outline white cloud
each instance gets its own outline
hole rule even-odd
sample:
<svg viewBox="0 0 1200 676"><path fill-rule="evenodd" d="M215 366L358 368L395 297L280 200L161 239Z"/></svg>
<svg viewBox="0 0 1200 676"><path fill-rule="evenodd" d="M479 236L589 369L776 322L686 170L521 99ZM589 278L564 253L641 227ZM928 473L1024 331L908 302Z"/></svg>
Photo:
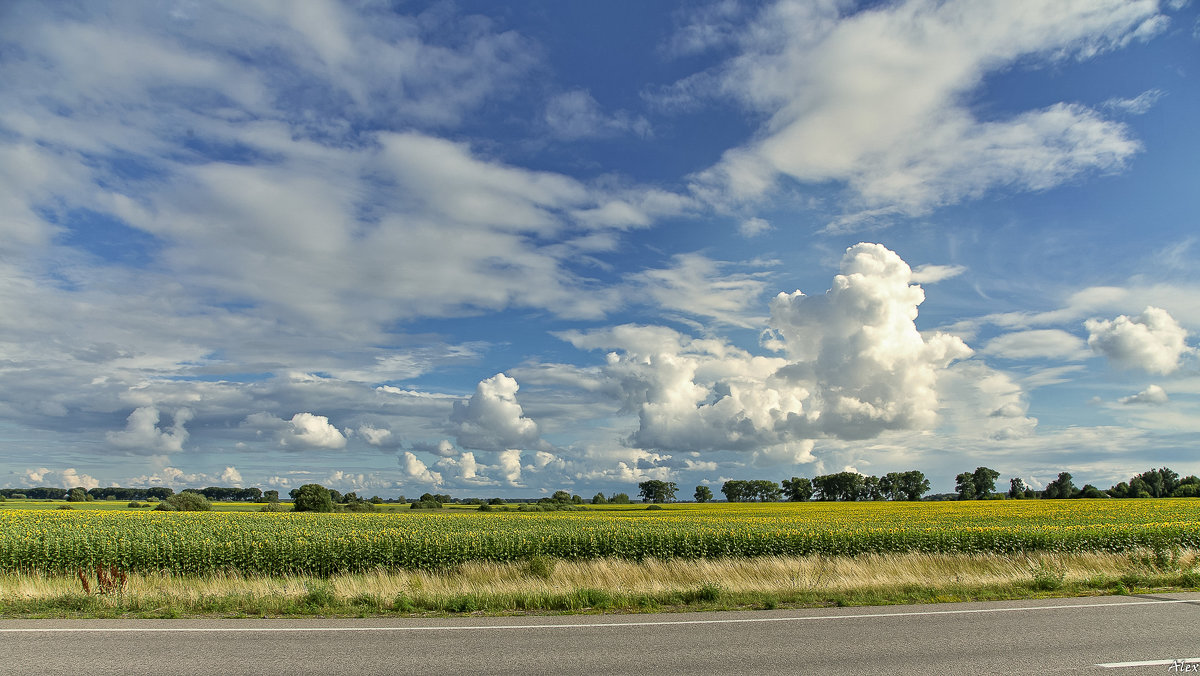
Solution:
<svg viewBox="0 0 1200 676"><path fill-rule="evenodd" d="M675 255L670 268L646 270L634 276L633 281L643 288L646 294L664 309L712 319L718 322L735 326L751 327L763 320L750 314L751 308L755 308L766 286L760 275L722 272L730 264L714 261L698 253Z"/></svg>
<svg viewBox="0 0 1200 676"><path fill-rule="evenodd" d="M341 449L346 445L346 438L329 421L327 417L304 412L295 414L289 422L289 426L280 437L280 445L285 446L316 449Z"/></svg>
<svg viewBox="0 0 1200 676"><path fill-rule="evenodd" d="M1142 404L1159 405L1167 403L1169 398L1163 388L1157 385L1150 385L1144 390L1134 395L1123 397L1117 401L1121 404Z"/></svg>
<svg viewBox="0 0 1200 676"><path fill-rule="evenodd" d="M1119 98L1112 98L1103 103L1104 108L1132 115L1140 115L1149 111L1166 93L1156 88L1146 91L1131 99Z"/></svg>
<svg viewBox="0 0 1200 676"><path fill-rule="evenodd" d="M1046 190L1084 172L1118 170L1140 148L1125 126L1102 118L1094 111L1075 103L1059 103L996 120L980 120L966 105L987 74L1009 68L1022 59L1054 60L1073 55L1082 59L1151 35L1162 26L1155 1L1065 0L1050 7L1035 0L976 5L910 0L842 15L844 4L784 1L769 5L741 35L741 53L709 76L709 83L770 117L752 143L729 150L718 164L696 176L695 190L717 203L757 198L775 186L779 175L807 183L838 181L849 187L862 214L877 217L891 213L918 214L1002 187L1029 190Z"/></svg>
<svg viewBox="0 0 1200 676"><path fill-rule="evenodd" d="M395 446L399 444L400 440L394 436L391 430L376 428L370 425L364 425L359 427L357 431L366 441L369 445L381 448L387 448Z"/></svg>
<svg viewBox="0 0 1200 676"><path fill-rule="evenodd" d="M551 98L547 104L544 116L544 121L556 137L567 140L590 138L601 138L631 132L640 136L647 136L650 132L650 124L644 117L631 115L621 110L612 115L605 115L597 102L587 90L575 89Z"/></svg>
<svg viewBox="0 0 1200 676"><path fill-rule="evenodd" d="M329 421L328 417L305 412L296 414L289 420L280 419L265 413L252 414L243 421L242 426L256 429L260 434L264 431L273 432L279 446L293 450L320 449L343 449L347 442L346 437L334 426Z"/></svg>
<svg viewBox="0 0 1200 676"><path fill-rule="evenodd" d="M235 486L239 487L242 485L243 479L241 474L234 466L226 466L218 478L222 486Z"/></svg>
<svg viewBox="0 0 1200 676"><path fill-rule="evenodd" d="M764 219L755 217L744 220L738 225L738 231L743 237L750 238L755 237L771 230L772 226Z"/></svg>
<svg viewBox="0 0 1200 676"><path fill-rule="evenodd" d="M405 451L399 457L399 463L402 470L406 477L411 480L417 482L438 485L442 484L442 474L429 470L428 466L412 453Z"/></svg>
<svg viewBox="0 0 1200 676"><path fill-rule="evenodd" d="M504 451L511 448L541 449L546 444L540 440L537 423L526 417L515 397L520 385L513 379L502 373L479 382L475 392L467 402L456 402L450 420L456 434L458 446L465 448L489 451Z"/></svg>
<svg viewBox="0 0 1200 676"><path fill-rule="evenodd" d="M1054 329L1024 331L1004 334L993 339L983 348L982 353L987 355L1016 360L1037 359L1050 359L1076 361L1088 358L1090 354L1084 340L1065 331Z"/></svg>
<svg viewBox="0 0 1200 676"><path fill-rule="evenodd" d="M158 427L160 412L155 406L146 406L135 409L128 417L125 430L106 432L106 440L115 447L135 452L149 454L173 452L180 452L189 435L184 424L193 418L192 409L180 408L174 413L172 426L164 430Z"/></svg>
<svg viewBox="0 0 1200 676"><path fill-rule="evenodd" d="M31 487L45 486L50 487L60 487L69 489L78 487L82 487L89 490L100 486L100 482L92 476L80 473L74 468L66 468L62 470L53 470L43 467L26 470L22 476L25 485Z"/></svg>
<svg viewBox="0 0 1200 676"><path fill-rule="evenodd" d="M916 267L912 271L912 282L918 284L932 284L959 276L968 270L965 266L959 265L939 265L927 264Z"/></svg>
<svg viewBox="0 0 1200 676"><path fill-rule="evenodd" d="M521 482L522 476L521 451L518 449L508 449L498 453L498 467L499 477L510 486L514 487L518 487L522 486Z"/></svg>
<svg viewBox="0 0 1200 676"><path fill-rule="evenodd" d="M827 436L845 439L870 439L887 430L927 429L937 424L939 372L972 352L959 338L939 333L923 336L913 324L924 293L911 282L911 270L896 254L877 244L859 244L847 250L831 289L821 296L809 297L800 292L779 295L772 301L767 346L786 353L786 358L753 356L722 341L693 339L663 327L618 326L609 330L558 334L580 349L617 349L608 355L603 374L625 410L638 415L639 426L627 441L637 448L671 450L757 450L759 461L809 462L812 448L806 441Z"/></svg>
<svg viewBox="0 0 1200 676"><path fill-rule="evenodd" d="M463 452L459 457L445 457L437 462L437 466L445 471L453 472L457 480L477 485L486 485L494 483L487 476L481 476L479 472L481 468L472 452Z"/></svg>
<svg viewBox="0 0 1200 676"><path fill-rule="evenodd" d="M1188 332L1165 310L1150 306L1134 319L1122 314L1114 320L1089 319L1084 325L1089 332L1088 345L1098 353L1102 354L1122 368L1139 368L1152 373L1169 374L1179 367L1181 358L1196 351L1185 343Z"/></svg>

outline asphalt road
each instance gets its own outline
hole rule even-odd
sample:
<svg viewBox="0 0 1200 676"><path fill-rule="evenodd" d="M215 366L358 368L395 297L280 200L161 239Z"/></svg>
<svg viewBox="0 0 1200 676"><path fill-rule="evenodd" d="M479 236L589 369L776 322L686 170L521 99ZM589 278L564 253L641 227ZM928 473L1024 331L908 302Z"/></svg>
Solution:
<svg viewBox="0 0 1200 676"><path fill-rule="evenodd" d="M266 620L0 620L0 674L420 674L792 674L1042 674L1069 673L1154 674L1200 673L1200 593L866 608L641 615L415 619L409 618Z"/></svg>

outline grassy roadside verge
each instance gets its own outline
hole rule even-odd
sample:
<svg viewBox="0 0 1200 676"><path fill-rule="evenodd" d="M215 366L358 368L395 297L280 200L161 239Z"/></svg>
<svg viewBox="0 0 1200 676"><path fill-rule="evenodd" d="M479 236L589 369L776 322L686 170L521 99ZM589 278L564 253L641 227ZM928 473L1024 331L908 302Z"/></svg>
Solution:
<svg viewBox="0 0 1200 676"><path fill-rule="evenodd" d="M302 576L273 577L220 574L199 577L133 573L105 585L90 571L88 593L75 575L0 574L0 618L71 617L165 617L210 616L233 617L428 615L474 613L630 612L900 604L1135 593L1151 590L1194 590L1200 588L1200 550L1112 554L1034 554L1026 555L902 554L849 557L770 557L749 559L620 561L616 560L570 561L540 558L514 563L470 563L442 572L404 571L341 575L325 578Z"/></svg>

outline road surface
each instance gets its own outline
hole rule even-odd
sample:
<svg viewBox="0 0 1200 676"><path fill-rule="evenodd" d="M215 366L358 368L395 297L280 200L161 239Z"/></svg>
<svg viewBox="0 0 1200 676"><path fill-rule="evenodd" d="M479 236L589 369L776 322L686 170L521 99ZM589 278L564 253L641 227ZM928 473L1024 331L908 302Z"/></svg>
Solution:
<svg viewBox="0 0 1200 676"><path fill-rule="evenodd" d="M909 606L708 613L486 618L482 617L265 620L0 620L0 674L423 674L847 674L1036 674L1105 673L1118 675L1200 673L1200 593Z"/></svg>

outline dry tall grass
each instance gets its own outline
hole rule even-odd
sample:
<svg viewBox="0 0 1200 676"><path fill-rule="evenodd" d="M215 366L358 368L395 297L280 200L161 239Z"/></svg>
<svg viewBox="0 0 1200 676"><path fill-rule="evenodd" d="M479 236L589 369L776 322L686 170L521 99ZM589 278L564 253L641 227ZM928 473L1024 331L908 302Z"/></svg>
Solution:
<svg viewBox="0 0 1200 676"><path fill-rule="evenodd" d="M857 592L919 588L935 595L942 590L1026 588L1041 571L1066 584L1102 578L1114 579L1147 569L1147 558L1126 554L1042 554L1036 556L908 554L849 557L772 557L748 559L650 560L529 561L506 563L475 562L444 572L386 571L341 575L325 579L305 576L267 577L222 574L194 577L159 574L130 574L123 590L90 596L101 607L145 611L161 608L177 608L184 612L203 612L207 608L282 610L311 599L316 588L323 596L323 603L373 605L376 610L395 609L394 598L413 599L430 609L446 599L468 597L492 600L483 605L494 610L510 601L511 609L538 607L528 599L560 597L584 590L600 590L610 598L663 597L700 588L716 588L729 597L757 594L791 598L833 598ZM75 576L0 574L0 612L27 602L87 596ZM1200 551L1181 551L1171 564L1174 570L1195 569L1200 563Z"/></svg>

